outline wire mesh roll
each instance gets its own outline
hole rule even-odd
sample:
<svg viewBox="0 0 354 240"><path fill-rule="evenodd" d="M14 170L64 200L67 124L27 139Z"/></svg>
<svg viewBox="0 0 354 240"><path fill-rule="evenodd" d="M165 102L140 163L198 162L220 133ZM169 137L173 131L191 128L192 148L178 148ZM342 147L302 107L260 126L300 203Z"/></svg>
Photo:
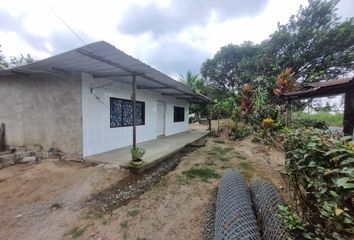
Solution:
<svg viewBox="0 0 354 240"><path fill-rule="evenodd" d="M233 239L244 240L256 240L261 239L260 233L258 229L255 215L252 206L252 202L245 179L241 174L230 169L227 169L222 176L219 187L216 205L215 222L215 240L229 240Z"/></svg>
<svg viewBox="0 0 354 240"><path fill-rule="evenodd" d="M264 240L287 240L290 236L279 215L280 211L278 206L284 203L282 198L277 191L276 187L270 182L265 180L260 179L253 182L250 187L251 196L253 201L256 212L257 218L259 222L262 234Z"/></svg>

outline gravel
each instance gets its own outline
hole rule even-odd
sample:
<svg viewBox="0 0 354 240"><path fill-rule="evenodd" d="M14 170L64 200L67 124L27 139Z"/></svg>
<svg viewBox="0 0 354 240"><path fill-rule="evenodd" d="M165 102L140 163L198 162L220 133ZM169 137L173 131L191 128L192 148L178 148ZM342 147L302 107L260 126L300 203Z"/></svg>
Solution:
<svg viewBox="0 0 354 240"><path fill-rule="evenodd" d="M176 153L167 159L163 161L155 166L142 173L130 173L129 176L123 179L104 191L96 194L89 198L84 204L96 210L106 212L110 212L120 207L129 203L129 202L145 192L148 189L156 183L160 181L161 177L165 175L169 172L173 170L177 166L184 156L197 149L205 145L205 140L204 138L196 142L187 146L181 151Z"/></svg>

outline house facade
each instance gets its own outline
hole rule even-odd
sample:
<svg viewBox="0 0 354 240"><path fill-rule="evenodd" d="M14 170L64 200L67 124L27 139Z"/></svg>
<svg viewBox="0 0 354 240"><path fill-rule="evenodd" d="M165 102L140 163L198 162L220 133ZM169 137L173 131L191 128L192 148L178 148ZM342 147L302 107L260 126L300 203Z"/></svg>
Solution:
<svg viewBox="0 0 354 240"><path fill-rule="evenodd" d="M188 106L190 102L200 102L207 101L206 97L196 93L166 75L130 56L125 54L106 42L97 42L47 59L12 69L0 71L0 123L5 123L6 133L6 144L14 146L41 145L44 150L57 149L69 155L80 157L86 157L131 145L133 141L133 123L132 76L136 77L136 109L136 139L137 143L155 139L160 136L167 136L183 132L188 130Z"/></svg>

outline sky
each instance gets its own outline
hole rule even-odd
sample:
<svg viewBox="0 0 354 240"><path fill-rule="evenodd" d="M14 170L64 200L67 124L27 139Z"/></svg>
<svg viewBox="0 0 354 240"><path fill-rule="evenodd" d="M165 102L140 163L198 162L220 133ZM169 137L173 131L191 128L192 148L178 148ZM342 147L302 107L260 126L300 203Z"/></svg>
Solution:
<svg viewBox="0 0 354 240"><path fill-rule="evenodd" d="M33 0L29 1L17 0L0 0L0 43L3 54L7 56L15 56L21 54L30 54L37 60L70 50L92 42L103 40L112 44L121 50L175 78L189 70L199 74L201 65L207 58L211 58L221 47L231 43L240 44L245 41L251 41L258 43L265 39L276 30L277 22L286 23L291 15L296 13L300 5L307 6L307 0L173 0L102 0L98 1L80 0ZM354 16L354 0L341 0L338 6L338 14L344 18ZM84 43L73 34L61 19L82 39Z"/></svg>

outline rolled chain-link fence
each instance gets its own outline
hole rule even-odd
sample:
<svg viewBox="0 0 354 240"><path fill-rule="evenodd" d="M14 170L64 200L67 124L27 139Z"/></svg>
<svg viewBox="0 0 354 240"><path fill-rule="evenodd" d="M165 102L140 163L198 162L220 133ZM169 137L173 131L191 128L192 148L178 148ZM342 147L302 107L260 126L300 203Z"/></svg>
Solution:
<svg viewBox="0 0 354 240"><path fill-rule="evenodd" d="M264 240L287 240L290 236L279 215L280 211L278 206L284 203L282 198L277 191L276 187L272 183L268 181L262 180L256 180L250 185L250 189L251 195L254 205L256 212L257 218L259 222L261 228L262 234Z"/></svg>
<svg viewBox="0 0 354 240"><path fill-rule="evenodd" d="M245 179L241 174L230 169L227 169L221 179L218 191L216 206L214 240L229 240L233 239L244 240L255 240L262 239L258 228L256 218L252 206L252 201Z"/></svg>

